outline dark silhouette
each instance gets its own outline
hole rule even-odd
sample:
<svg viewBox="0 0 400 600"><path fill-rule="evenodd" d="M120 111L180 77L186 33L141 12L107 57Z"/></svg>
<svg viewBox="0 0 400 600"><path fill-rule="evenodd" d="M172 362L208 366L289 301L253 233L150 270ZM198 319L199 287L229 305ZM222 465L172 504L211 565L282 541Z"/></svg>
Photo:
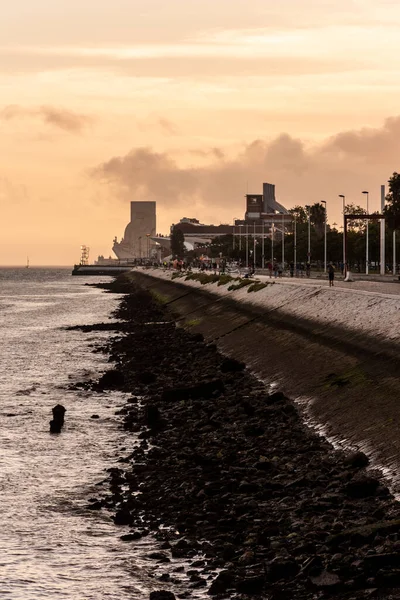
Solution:
<svg viewBox="0 0 400 600"><path fill-rule="evenodd" d="M58 404L52 410L53 418L50 422L50 433L60 433L62 428L64 424L64 417L66 410L62 405Z"/></svg>

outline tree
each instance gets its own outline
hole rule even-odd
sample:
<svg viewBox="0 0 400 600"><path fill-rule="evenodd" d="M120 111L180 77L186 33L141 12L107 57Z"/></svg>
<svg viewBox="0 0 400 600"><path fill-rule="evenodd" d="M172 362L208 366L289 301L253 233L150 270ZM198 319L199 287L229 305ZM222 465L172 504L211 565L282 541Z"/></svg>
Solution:
<svg viewBox="0 0 400 600"><path fill-rule="evenodd" d="M306 211L304 207L299 205L298 205L287 211L295 217L298 224L303 223L307 223L308 219L308 216Z"/></svg>
<svg viewBox="0 0 400 600"><path fill-rule="evenodd" d="M400 173L394 172L392 176L388 181L389 185L389 192L386 197L387 204L384 209L384 214L388 224L388 226L392 231L400 228Z"/></svg>
<svg viewBox="0 0 400 600"><path fill-rule="evenodd" d="M366 210L358 205L352 203L345 206L345 214L350 215L362 215L366 214ZM365 220L355 220L357 219L348 221L348 230L359 231L365 227Z"/></svg>
<svg viewBox="0 0 400 600"><path fill-rule="evenodd" d="M317 238L319 239L324 236L325 221L326 215L326 210L325 206L321 203L314 203L310 208L310 218L311 222L314 226Z"/></svg>
<svg viewBox="0 0 400 600"><path fill-rule="evenodd" d="M182 231L179 227L174 225L172 229L170 240L170 244L171 250L173 257L178 258L179 260L183 259L185 250L184 241L184 235Z"/></svg>

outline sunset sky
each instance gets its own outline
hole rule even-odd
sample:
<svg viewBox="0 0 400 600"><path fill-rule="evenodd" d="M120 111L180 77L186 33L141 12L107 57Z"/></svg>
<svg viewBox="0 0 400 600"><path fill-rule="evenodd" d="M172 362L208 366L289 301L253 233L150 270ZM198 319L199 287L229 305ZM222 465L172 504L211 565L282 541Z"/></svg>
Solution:
<svg viewBox="0 0 400 600"><path fill-rule="evenodd" d="M276 184L277 199L287 207L327 200L329 222L339 222L341 201L337 194L345 194L349 202L366 203L361 190L370 190L370 209L378 210L380 187L400 165L400 2L394 0L148 0L16 0L2 4L0 24L0 264L23 264L29 254L31 264L72 264L79 259L81 243L90 246L92 261L99 254L110 255L113 236L121 237L129 218L129 200L157 200L159 232L168 232L170 224L185 216L216 224L244 216L244 193L261 193L263 180Z"/></svg>

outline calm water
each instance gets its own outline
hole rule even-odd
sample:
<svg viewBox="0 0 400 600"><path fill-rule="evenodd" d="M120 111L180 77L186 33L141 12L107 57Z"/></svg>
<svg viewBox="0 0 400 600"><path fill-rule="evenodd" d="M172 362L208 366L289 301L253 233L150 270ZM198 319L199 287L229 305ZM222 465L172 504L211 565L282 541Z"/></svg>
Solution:
<svg viewBox="0 0 400 600"><path fill-rule="evenodd" d="M125 531L116 527L107 514L86 510L87 500L100 492L95 484L105 478L105 469L116 464L116 453L124 442L124 434L119 430L115 412L123 403L123 397L115 393L95 394L66 390L68 383L96 376L106 368L106 357L91 352L89 345L110 334L65 331L61 328L68 325L106 321L119 298L84 285L85 279L71 277L69 269L0 269L0 520L0 596L14 600L67 598L73 600L145 598L152 587L146 580L147 572L118 537ZM60 436L49 436L48 426L52 406L60 402L67 408L65 429ZM94 414L101 416L97 421L89 418Z"/></svg>

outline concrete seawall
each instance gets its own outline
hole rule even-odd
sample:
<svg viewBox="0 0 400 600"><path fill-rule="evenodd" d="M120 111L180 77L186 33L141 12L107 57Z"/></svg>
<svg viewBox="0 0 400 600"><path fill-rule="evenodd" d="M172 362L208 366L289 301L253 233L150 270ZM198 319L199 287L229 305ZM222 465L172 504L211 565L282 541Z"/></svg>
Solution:
<svg viewBox="0 0 400 600"><path fill-rule="evenodd" d="M247 288L227 293L227 286L205 285L180 278L171 281L170 274L156 271L137 271L130 274L134 281L158 295L173 311L179 323L196 332L201 332L209 342L216 343L222 352L245 362L250 369L270 385L278 387L301 406L308 421L335 442L362 449L393 478L393 489L400 491L400 443L400 297L388 294L332 291L317 285L292 285L276 283L254 293L248 293Z"/></svg>

